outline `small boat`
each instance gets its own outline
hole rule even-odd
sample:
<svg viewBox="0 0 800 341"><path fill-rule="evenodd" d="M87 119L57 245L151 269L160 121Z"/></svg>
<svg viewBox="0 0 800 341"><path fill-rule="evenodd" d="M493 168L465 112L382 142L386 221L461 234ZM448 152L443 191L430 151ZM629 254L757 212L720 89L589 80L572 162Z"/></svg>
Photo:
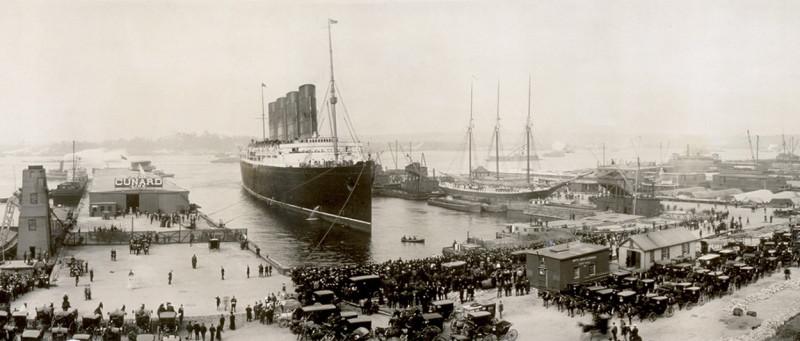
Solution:
<svg viewBox="0 0 800 341"><path fill-rule="evenodd" d="M405 236L401 238L401 241L404 243L424 243L425 241L425 239L424 238L420 239L414 238L406 238Z"/></svg>

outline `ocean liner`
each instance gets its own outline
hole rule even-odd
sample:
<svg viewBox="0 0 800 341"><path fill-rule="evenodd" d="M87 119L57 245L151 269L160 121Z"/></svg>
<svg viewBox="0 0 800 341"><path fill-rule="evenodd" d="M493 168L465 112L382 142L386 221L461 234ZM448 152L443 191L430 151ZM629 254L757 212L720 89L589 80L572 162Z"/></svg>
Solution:
<svg viewBox="0 0 800 341"><path fill-rule="evenodd" d="M371 203L374 161L363 153L361 142L340 140L336 129L336 88L333 75L332 48L330 48L330 92L328 101L332 136L320 136L317 125L315 85L306 84L268 104L269 139L266 135L266 128L262 127L263 140L254 140L246 147L240 149L240 164L243 186L251 195L272 205L277 205L294 212L316 217L365 232L371 233ZM262 125L267 119L263 111L263 90L266 85L262 84ZM337 22L329 20L328 29L330 45L330 25Z"/></svg>

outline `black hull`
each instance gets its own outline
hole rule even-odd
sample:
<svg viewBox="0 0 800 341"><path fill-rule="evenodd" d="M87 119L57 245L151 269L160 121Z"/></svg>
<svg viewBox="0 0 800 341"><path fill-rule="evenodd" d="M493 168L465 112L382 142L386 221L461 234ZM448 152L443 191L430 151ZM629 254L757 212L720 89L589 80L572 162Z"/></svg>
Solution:
<svg viewBox="0 0 800 341"><path fill-rule="evenodd" d="M279 205L300 214L312 215L366 232L371 232L371 208L373 173L374 164L372 161L360 162L350 166L326 167L279 167L259 165L241 161L240 165L243 185L248 192L258 198L271 204Z"/></svg>
<svg viewBox="0 0 800 341"><path fill-rule="evenodd" d="M86 183L73 182L70 182L59 185L57 189L50 190L49 195L55 205L72 206L78 206L86 190Z"/></svg>

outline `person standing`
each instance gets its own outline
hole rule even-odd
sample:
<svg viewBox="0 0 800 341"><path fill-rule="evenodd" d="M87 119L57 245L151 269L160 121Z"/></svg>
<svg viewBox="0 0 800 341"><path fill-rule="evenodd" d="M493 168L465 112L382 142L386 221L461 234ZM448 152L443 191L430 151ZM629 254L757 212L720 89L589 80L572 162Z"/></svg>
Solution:
<svg viewBox="0 0 800 341"><path fill-rule="evenodd" d="M230 311L232 314L236 312L237 299L236 299L235 295L233 295L231 301L230 300L231 305L231 309Z"/></svg>
<svg viewBox="0 0 800 341"><path fill-rule="evenodd" d="M246 276L249 280L250 274L250 270L249 263L246 268Z"/></svg>
<svg viewBox="0 0 800 341"><path fill-rule="evenodd" d="M196 341L199 341L200 339L200 324L197 322L195 322L193 327L195 338Z"/></svg>
<svg viewBox="0 0 800 341"><path fill-rule="evenodd" d="M224 267L221 266L221 280L224 280L225 278L225 271Z"/></svg>
<svg viewBox="0 0 800 341"><path fill-rule="evenodd" d="M265 277L263 276L264 272L264 269L263 264L259 264L259 277Z"/></svg>
<svg viewBox="0 0 800 341"><path fill-rule="evenodd" d="M613 340L613 341L617 341L617 337L618 329L615 322L613 323L612 324L611 332Z"/></svg>
<svg viewBox="0 0 800 341"><path fill-rule="evenodd" d="M624 319L621 319L621 335L623 340L628 341L628 335L630 331L630 329L628 325L626 324Z"/></svg>
<svg viewBox="0 0 800 341"><path fill-rule="evenodd" d="M503 308L503 304L501 300L497 302L497 309L499 316L500 319L502 319Z"/></svg>
<svg viewBox="0 0 800 341"><path fill-rule="evenodd" d="M216 337L217 341L221 341L221 337L222 327L220 324L216 330Z"/></svg>
<svg viewBox="0 0 800 341"><path fill-rule="evenodd" d="M233 312L230 313L230 318L229 329L231 330L235 330L236 328L235 320L235 316Z"/></svg>
<svg viewBox="0 0 800 341"><path fill-rule="evenodd" d="M188 340L192 341L193 325L191 321L187 324L186 328L187 332L187 340Z"/></svg>
<svg viewBox="0 0 800 341"><path fill-rule="evenodd" d="M173 277L173 272L171 269L170 272L168 274L168 285L172 285L171 284Z"/></svg>
<svg viewBox="0 0 800 341"><path fill-rule="evenodd" d="M184 318L184 309L182 304L181 304L178 310L178 324L181 326Z"/></svg>
<svg viewBox="0 0 800 341"><path fill-rule="evenodd" d="M247 305L246 310L246 321L248 322L252 322L252 312L253 310L250 305Z"/></svg>
<svg viewBox="0 0 800 341"><path fill-rule="evenodd" d="M200 331L202 338L203 341L205 341L206 334L207 330L207 328L203 322L200 327Z"/></svg>
<svg viewBox="0 0 800 341"><path fill-rule="evenodd" d="M220 305L221 301L219 296L217 296L215 297L216 303L216 309L218 310L220 309Z"/></svg>
<svg viewBox="0 0 800 341"><path fill-rule="evenodd" d="M215 326L212 323L209 328L210 337L210 341L214 341L215 340L216 330Z"/></svg>
<svg viewBox="0 0 800 341"><path fill-rule="evenodd" d="M194 269L196 269L197 262L197 258L196 255L193 255L191 261L193 270Z"/></svg>
<svg viewBox="0 0 800 341"><path fill-rule="evenodd" d="M91 282L93 282L94 272L93 273L93 268L89 270L90 283Z"/></svg>
<svg viewBox="0 0 800 341"><path fill-rule="evenodd" d="M219 323L218 330L220 331L224 329L225 322L225 318L223 314L221 314L219 319Z"/></svg>

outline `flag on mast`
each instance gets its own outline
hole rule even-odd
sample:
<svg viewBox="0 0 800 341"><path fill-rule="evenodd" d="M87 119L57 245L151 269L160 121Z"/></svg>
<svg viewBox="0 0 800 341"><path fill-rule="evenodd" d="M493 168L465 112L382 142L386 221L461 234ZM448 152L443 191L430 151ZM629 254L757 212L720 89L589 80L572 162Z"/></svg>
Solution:
<svg viewBox="0 0 800 341"><path fill-rule="evenodd" d="M266 87L265 83L260 84L263 86L261 87Z"/></svg>
<svg viewBox="0 0 800 341"><path fill-rule="evenodd" d="M329 23L332 24L337 24L338 22L338 21L333 19L329 19Z"/></svg>

